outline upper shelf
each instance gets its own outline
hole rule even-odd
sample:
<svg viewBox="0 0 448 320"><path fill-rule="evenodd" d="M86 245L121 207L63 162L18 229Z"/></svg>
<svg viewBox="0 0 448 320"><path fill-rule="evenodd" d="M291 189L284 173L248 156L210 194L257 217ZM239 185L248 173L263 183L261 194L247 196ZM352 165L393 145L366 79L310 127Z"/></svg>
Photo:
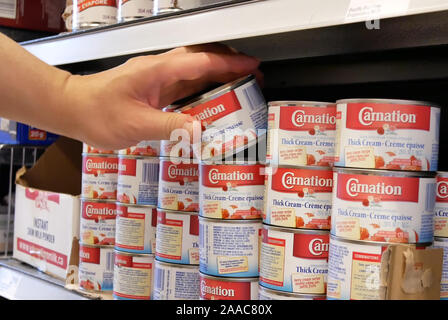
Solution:
<svg viewBox="0 0 448 320"><path fill-rule="evenodd" d="M381 8L379 13L375 18L388 18L448 10L448 2L444 0L329 0L275 0L247 1L235 0L229 5L207 10L189 10L184 13L171 15L163 18L145 19L137 22L121 24L99 29L31 41L21 44L30 52L51 65L62 65L143 53L156 52L180 46L214 42L227 42L250 52L260 47L260 39L268 39L263 45L264 50L256 53L258 57L265 61L295 58L306 44L291 45L289 52L276 49L279 39L270 36L290 34L305 30L335 26L340 26L355 22L362 22L375 17L362 14L358 9L369 3ZM285 41L294 42L295 38L290 38L282 36L282 49Z"/></svg>

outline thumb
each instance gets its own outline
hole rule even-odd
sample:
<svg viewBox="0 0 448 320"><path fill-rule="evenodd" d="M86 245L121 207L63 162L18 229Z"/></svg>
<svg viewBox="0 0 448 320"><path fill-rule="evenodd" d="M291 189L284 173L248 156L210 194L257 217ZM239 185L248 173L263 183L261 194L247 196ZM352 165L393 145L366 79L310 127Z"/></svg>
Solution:
<svg viewBox="0 0 448 320"><path fill-rule="evenodd" d="M169 140L172 132L177 129L185 129L187 132L189 137L193 137L193 128L195 120L192 116L180 113L172 112L165 112L156 109L152 109L149 113L147 109L143 117L145 125L143 129L142 135L144 135L144 140Z"/></svg>

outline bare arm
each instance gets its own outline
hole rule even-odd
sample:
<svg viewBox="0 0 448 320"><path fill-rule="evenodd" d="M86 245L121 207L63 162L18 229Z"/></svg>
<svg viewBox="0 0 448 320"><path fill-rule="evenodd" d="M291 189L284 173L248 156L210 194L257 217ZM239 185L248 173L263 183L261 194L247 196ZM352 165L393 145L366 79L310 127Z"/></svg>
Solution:
<svg viewBox="0 0 448 320"><path fill-rule="evenodd" d="M164 54L134 58L115 68L89 76L78 76L48 65L32 55L15 42L0 33L0 117L18 121L46 130L82 141L96 147L108 149L121 149L135 144L143 140L168 139L172 130L183 127L191 131L193 119L186 115L161 112L161 108L179 99L197 92L213 82L227 82L245 74L254 73L259 74L257 68L259 63L256 59L235 52L227 47L219 45L208 45L174 49Z"/></svg>

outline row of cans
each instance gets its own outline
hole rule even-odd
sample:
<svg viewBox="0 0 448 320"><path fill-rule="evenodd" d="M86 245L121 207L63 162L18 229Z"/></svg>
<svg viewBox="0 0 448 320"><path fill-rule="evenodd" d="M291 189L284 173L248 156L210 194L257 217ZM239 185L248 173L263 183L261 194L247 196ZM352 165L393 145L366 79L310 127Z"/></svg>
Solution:
<svg viewBox="0 0 448 320"><path fill-rule="evenodd" d="M84 0L73 0L71 29L75 31L115 24L121 22L132 21L138 19L159 15L172 12L177 12L182 10L178 0L104 0L100 1Z"/></svg>

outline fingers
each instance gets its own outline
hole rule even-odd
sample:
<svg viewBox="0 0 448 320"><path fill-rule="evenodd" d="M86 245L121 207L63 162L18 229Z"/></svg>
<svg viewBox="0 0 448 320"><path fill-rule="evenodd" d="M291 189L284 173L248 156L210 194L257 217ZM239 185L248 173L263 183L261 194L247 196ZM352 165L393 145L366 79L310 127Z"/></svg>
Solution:
<svg viewBox="0 0 448 320"><path fill-rule="evenodd" d="M162 54L160 55L172 55L184 53L190 53L207 52L225 54L238 54L239 52L235 49L229 46L219 43L210 43L208 44L203 44L188 46L181 47L173 49Z"/></svg>

